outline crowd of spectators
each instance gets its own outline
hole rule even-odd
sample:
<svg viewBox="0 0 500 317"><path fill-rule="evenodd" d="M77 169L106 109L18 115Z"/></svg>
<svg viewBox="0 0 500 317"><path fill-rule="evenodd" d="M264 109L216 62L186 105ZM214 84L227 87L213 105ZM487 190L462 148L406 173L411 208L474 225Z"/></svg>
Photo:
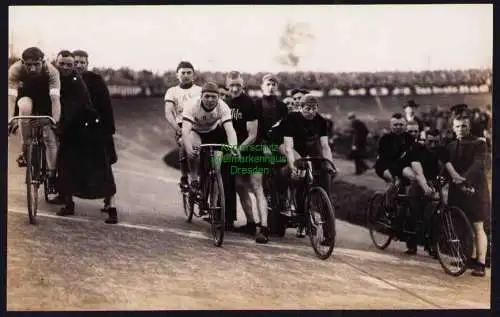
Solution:
<svg viewBox="0 0 500 317"><path fill-rule="evenodd" d="M333 88L342 89L353 89L377 87L411 87L418 86L425 87L432 86L437 87L466 85L468 86L491 85L492 69L469 69L465 70L406 71L376 72L372 73L366 72L331 73L321 72L278 72L281 88L285 90L301 87L312 90L320 90L327 91ZM177 85L177 78L174 70L167 71L162 74L155 74L148 70L136 71L126 68L116 70L108 68L92 69L103 76L109 85L133 85L149 87L153 93L163 94L166 88ZM226 72L218 72L200 71L197 75L197 82L201 84L209 80L221 84L225 83ZM258 89L263 73L251 74L247 73L241 73L249 89ZM17 59L12 56L9 60L9 66Z"/></svg>

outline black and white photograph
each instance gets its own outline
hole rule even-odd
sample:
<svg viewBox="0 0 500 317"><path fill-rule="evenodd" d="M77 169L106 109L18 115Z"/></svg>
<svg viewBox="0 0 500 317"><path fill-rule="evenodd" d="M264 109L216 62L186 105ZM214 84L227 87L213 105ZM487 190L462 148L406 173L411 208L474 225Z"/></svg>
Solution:
<svg viewBox="0 0 500 317"><path fill-rule="evenodd" d="M491 309L492 179L493 4L376 5L168 5L8 6L8 111L6 311L255 310L362 310Z"/></svg>

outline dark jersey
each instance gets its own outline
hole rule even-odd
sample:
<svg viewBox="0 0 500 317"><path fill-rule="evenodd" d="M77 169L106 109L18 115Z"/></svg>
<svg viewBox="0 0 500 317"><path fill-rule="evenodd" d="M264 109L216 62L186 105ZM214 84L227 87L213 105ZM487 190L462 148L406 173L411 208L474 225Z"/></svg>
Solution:
<svg viewBox="0 0 500 317"><path fill-rule="evenodd" d="M313 148L318 148L318 143L321 136L328 136L327 120L320 115L318 113L313 119L309 120L303 117L302 113L290 113L283 123L282 130L284 137L292 137L294 141L294 148L301 156L310 155L312 154Z"/></svg>
<svg viewBox="0 0 500 317"><path fill-rule="evenodd" d="M416 142L412 136L409 133L405 132L399 135L392 133L385 134L380 138L378 146L378 156L375 168L381 172L386 169L389 169L393 175L399 176L400 173L403 167L401 162L406 154Z"/></svg>
<svg viewBox="0 0 500 317"><path fill-rule="evenodd" d="M279 136L270 136L269 131L277 122L286 118L288 112L287 107L282 101L278 100L276 96L264 96L257 100L255 106L256 111L259 122L258 129L258 136L257 138L259 143L266 142L276 142L281 141ZM281 130L280 127L274 131Z"/></svg>
<svg viewBox="0 0 500 317"><path fill-rule="evenodd" d="M411 166L411 162L420 162L422 166L423 172L427 180L431 180L436 178L440 173L443 165L447 160L447 156L446 151L443 147L438 147L432 151L425 146L420 144L416 143L408 152L405 158L404 163L404 167Z"/></svg>
<svg viewBox="0 0 500 317"><path fill-rule="evenodd" d="M257 120L257 115L254 103L250 97L243 92L241 95L235 98L230 98L226 100L227 103L231 110L233 125L237 135L238 143L240 144L248 137L247 122Z"/></svg>

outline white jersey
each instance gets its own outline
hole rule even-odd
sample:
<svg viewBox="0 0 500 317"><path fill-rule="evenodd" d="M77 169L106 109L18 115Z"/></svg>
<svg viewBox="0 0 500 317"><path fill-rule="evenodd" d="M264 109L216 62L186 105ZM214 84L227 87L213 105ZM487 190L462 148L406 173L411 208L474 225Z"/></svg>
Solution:
<svg viewBox="0 0 500 317"><path fill-rule="evenodd" d="M185 105L190 99L201 97L202 87L194 85L187 89L183 89L178 85L167 89L164 99L165 102L169 101L174 104L174 111L177 124L182 122L182 113Z"/></svg>
<svg viewBox="0 0 500 317"><path fill-rule="evenodd" d="M218 104L212 111L208 111L203 108L201 104L201 98L196 98L190 100L186 105L182 114L183 120L190 121L193 125L193 130L199 133L207 133L215 130L219 124L221 126L226 122L232 122L232 116L231 111L228 105L223 101L219 99Z"/></svg>

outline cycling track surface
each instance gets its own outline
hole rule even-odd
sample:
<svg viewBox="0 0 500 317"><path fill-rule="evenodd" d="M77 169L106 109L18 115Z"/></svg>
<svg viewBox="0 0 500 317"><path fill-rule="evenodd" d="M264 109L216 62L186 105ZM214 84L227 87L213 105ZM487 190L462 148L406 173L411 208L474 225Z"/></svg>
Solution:
<svg viewBox="0 0 500 317"><path fill-rule="evenodd" d="M403 255L404 245L393 242L386 251L378 251L373 247L367 230L337 219L337 242L332 258L323 261L316 258L308 239L297 239L292 228L284 238L273 238L268 245L258 245L250 237L228 232L221 249L212 245L208 224L198 218L186 224L177 185L179 171L165 166L162 157L175 146L170 138L171 132L163 120L161 101L152 98L150 104L144 102L139 106L132 100L115 103L117 133L115 139L120 161L114 167L118 191L116 199L121 223L113 226L104 224L105 215L100 213L101 201L76 200L76 216L59 218L55 213L58 207L41 203L37 226L28 225L23 170L17 167L15 161L19 148L19 137L13 136L9 138L8 173L7 301L7 310L125 310L264 309L490 309L490 271L486 279L474 278L467 273L457 278L446 275L436 260L431 260L421 249L416 257ZM364 177L353 177L353 163L337 160L341 180L376 189L384 187L370 171ZM239 207L237 219L245 219Z"/></svg>

